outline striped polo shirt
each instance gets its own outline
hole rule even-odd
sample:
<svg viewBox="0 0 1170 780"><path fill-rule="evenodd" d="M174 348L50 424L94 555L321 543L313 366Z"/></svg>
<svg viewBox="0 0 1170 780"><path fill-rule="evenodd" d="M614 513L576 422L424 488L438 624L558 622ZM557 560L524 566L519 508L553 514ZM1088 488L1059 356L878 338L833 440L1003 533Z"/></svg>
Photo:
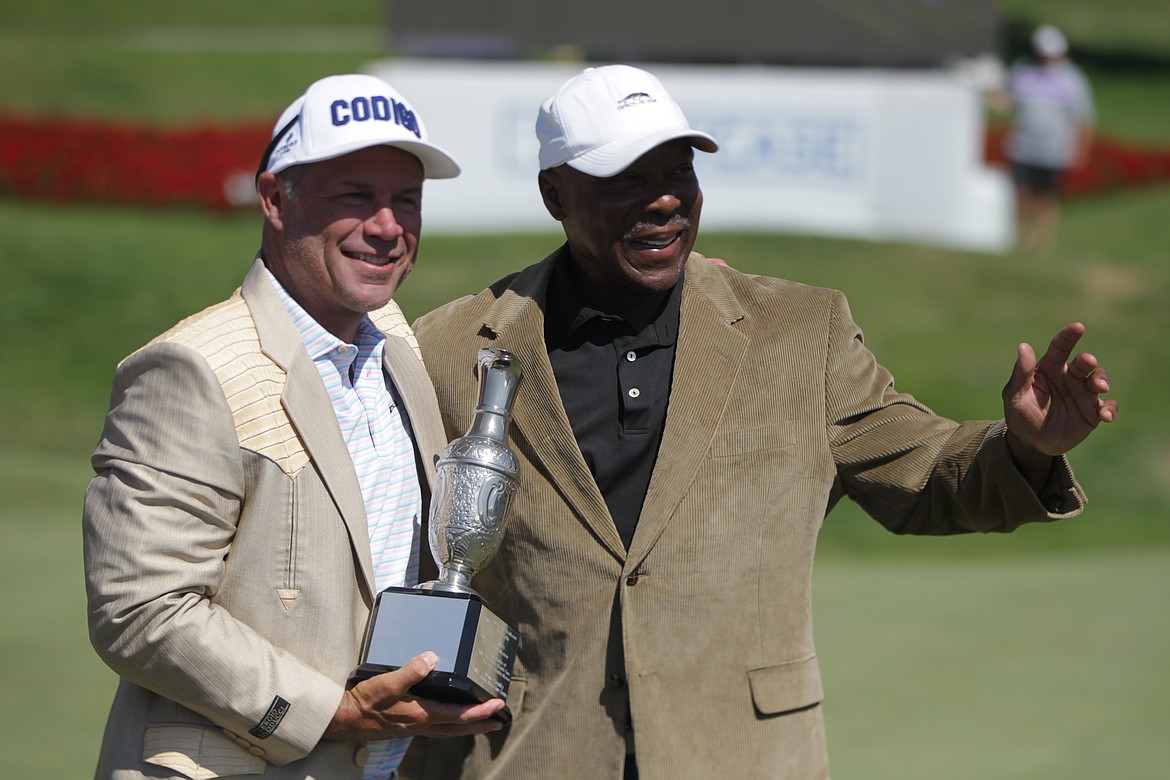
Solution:
<svg viewBox="0 0 1170 780"><path fill-rule="evenodd" d="M325 385L356 472L365 505L376 587L378 591L390 586L412 586L418 583L419 546L414 543L420 532L422 501L414 448L408 426L382 364L386 336L366 318L360 324L355 344L347 344L327 331L294 300L267 268L264 269L288 312ZM370 756L365 768L365 780L385 780L395 771L410 742L409 738L369 743Z"/></svg>

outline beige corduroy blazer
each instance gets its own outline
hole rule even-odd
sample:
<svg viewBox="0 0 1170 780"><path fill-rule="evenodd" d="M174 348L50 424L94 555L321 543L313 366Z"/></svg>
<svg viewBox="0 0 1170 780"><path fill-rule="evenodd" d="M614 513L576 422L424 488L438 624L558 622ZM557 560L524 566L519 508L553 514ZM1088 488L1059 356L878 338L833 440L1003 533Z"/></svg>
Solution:
<svg viewBox="0 0 1170 780"><path fill-rule="evenodd" d="M355 667L375 590L363 498L327 392L296 330L257 260L235 296L178 324L118 365L105 429L92 460L96 475L87 489L84 513L84 545L91 637L96 650L121 679L107 726L97 773L98 778L263 776L277 778L360 778L364 745L318 742ZM384 364L406 410L414 433L425 497L429 497L435 455L445 445L433 390L417 354L417 344L394 302L370 317L387 335Z"/></svg>
<svg viewBox="0 0 1170 780"><path fill-rule="evenodd" d="M821 711L822 683L813 641L810 588L814 548L822 521L835 502L847 494L894 532L931 534L1011 530L1023 522L1053 519L1080 511L1083 495L1063 461L1040 501L1016 471L1005 445L1003 422L956 423L939 417L894 387L891 378L866 349L841 293L738 272L693 258L686 266L679 336L664 436L631 546L627 552L572 435L543 340L545 293L556 254L479 294L427 314L415 327L436 390L449 438L466 430L475 399L474 353L485 344L509 349L524 366L509 439L521 462L519 484L499 553L475 578L475 588L522 635L510 702L516 718L508 730L459 742L415 740L410 766L426 763L427 778L615 780L621 776L631 730L641 780L711 779L812 780L829 776ZM612 392L613 377L598 377L598 392Z"/></svg>

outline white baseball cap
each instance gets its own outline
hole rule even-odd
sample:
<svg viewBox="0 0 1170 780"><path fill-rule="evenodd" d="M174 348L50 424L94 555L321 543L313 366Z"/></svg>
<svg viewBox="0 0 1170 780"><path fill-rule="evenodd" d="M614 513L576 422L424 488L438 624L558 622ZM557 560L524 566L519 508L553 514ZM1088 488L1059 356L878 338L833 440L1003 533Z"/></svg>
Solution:
<svg viewBox="0 0 1170 780"><path fill-rule="evenodd" d="M422 119L402 96L382 79L367 74L348 74L326 77L315 82L285 110L274 126L272 140L261 161L257 174L266 171L276 173L291 166L331 159L369 147L384 145L400 148L414 155L422 162L425 179L453 178L459 175L460 167L448 153L428 140L428 134Z"/></svg>
<svg viewBox="0 0 1170 780"><path fill-rule="evenodd" d="M568 81L542 105L536 122L536 133L540 144L539 163L542 170L565 164L591 176L610 177L625 169L645 153L669 140L686 139L696 148L706 152L717 152L718 144L710 135L691 129L681 109L655 76L643 70L625 65L610 65L585 70Z"/></svg>
<svg viewBox="0 0 1170 780"><path fill-rule="evenodd" d="M1068 45L1067 39L1059 29L1052 25L1046 24L1036 28L1032 38L1033 47L1037 54L1049 58L1062 57L1067 53Z"/></svg>

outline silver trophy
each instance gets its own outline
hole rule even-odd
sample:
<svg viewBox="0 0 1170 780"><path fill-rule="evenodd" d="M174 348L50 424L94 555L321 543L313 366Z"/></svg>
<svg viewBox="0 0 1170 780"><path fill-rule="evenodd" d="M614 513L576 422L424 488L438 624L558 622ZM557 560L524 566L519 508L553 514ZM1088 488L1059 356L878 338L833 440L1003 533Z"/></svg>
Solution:
<svg viewBox="0 0 1170 780"><path fill-rule="evenodd" d="M494 555L504 528L506 513L517 485L518 461L506 444L507 428L522 372L519 363L512 354L502 349L484 348L478 352L479 394L472 424L466 435L450 443L438 461L434 495L429 523L429 541L431 552L440 569L440 578L420 585L420 589L477 595L470 586L471 577Z"/></svg>
<svg viewBox="0 0 1170 780"><path fill-rule="evenodd" d="M429 544L441 576L415 588L390 587L379 593L370 620L356 677L365 677L399 668L421 652L432 649L440 658L437 668L411 690L418 695L446 701L475 702L507 697L519 634L489 609L470 585L473 575L494 555L505 527L506 514L517 485L518 460L506 445L507 428L522 373L518 359L503 349L485 348L478 352L479 395L469 432L447 446L439 459L429 518ZM506 708L496 717L511 718Z"/></svg>

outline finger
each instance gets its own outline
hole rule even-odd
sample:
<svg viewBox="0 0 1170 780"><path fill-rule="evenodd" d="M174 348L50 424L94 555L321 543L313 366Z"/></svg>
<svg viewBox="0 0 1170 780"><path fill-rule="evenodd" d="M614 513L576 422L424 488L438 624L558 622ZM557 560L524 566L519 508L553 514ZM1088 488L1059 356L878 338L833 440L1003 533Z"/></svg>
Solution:
<svg viewBox="0 0 1170 780"><path fill-rule="evenodd" d="M427 736L438 737L450 737L494 732L504 728L506 724L499 720L479 720L469 723L436 725L427 728Z"/></svg>
<svg viewBox="0 0 1170 780"><path fill-rule="evenodd" d="M1084 324L1075 322L1067 325L1058 332L1051 341L1045 353L1039 362L1045 365L1050 365L1054 367L1061 367L1068 362L1069 358L1085 331Z"/></svg>
<svg viewBox="0 0 1170 780"><path fill-rule="evenodd" d="M399 669L391 673L399 683L403 684L403 690L408 690L426 677L437 666L438 658L435 653L427 651L412 659Z"/></svg>
<svg viewBox="0 0 1170 780"><path fill-rule="evenodd" d="M1014 393L1028 384L1036 368L1037 363L1034 350L1030 344L1025 342L1019 344L1017 348L1017 359L1014 365L1010 379L1005 389L1005 393Z"/></svg>
<svg viewBox="0 0 1170 780"><path fill-rule="evenodd" d="M372 704L379 708L406 696L411 688L425 678L437 666L438 658L433 652L427 651L414 658L398 669L373 676L360 682L353 688L353 692Z"/></svg>
<svg viewBox="0 0 1170 780"><path fill-rule="evenodd" d="M501 699L492 699L490 700L473 706L464 711L461 717L463 721L476 721L491 717L505 708L505 702Z"/></svg>
<svg viewBox="0 0 1170 780"><path fill-rule="evenodd" d="M1118 403L1114 400L1104 400L1101 405L1098 412L1100 420L1107 423L1112 422L1116 419L1118 410Z"/></svg>
<svg viewBox="0 0 1170 780"><path fill-rule="evenodd" d="M1111 391L1111 382L1108 372L1099 366L1095 357L1088 353L1082 353L1070 364L1069 375L1074 379L1082 380L1087 391L1100 396Z"/></svg>
<svg viewBox="0 0 1170 780"><path fill-rule="evenodd" d="M491 699L485 702L470 705L446 703L433 700L420 699L419 702L427 711L430 723L438 725L464 724L476 722L490 718L505 707L505 702L501 699Z"/></svg>
<svg viewBox="0 0 1170 780"><path fill-rule="evenodd" d="M1111 388L1111 382L1108 373L1105 369L1098 367L1089 378L1092 383L1093 389L1099 393L1107 393Z"/></svg>
<svg viewBox="0 0 1170 780"><path fill-rule="evenodd" d="M1069 369L1070 373L1074 378L1088 381L1094 378L1094 374L1098 368L1098 362L1095 356L1090 353L1082 352L1077 355L1069 365Z"/></svg>

